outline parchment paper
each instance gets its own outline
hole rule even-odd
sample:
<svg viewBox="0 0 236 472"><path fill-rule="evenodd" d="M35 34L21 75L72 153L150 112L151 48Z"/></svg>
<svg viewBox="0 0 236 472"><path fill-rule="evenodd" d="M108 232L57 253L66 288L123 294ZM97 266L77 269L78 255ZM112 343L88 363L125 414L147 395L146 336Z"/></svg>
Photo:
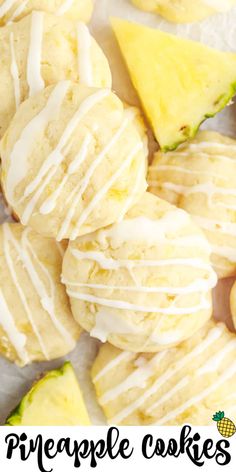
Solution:
<svg viewBox="0 0 236 472"><path fill-rule="evenodd" d="M113 88L122 99L131 104L138 105L138 99L130 81L116 42L109 25L109 17L118 16L140 22L185 37L200 41L210 46L223 50L236 51L236 7L226 14L218 14L199 23L184 25L176 25L166 22L158 16L141 12L131 5L130 0L95 0L95 8L90 27L93 34L96 38L109 59L113 75ZM0 357L0 424L2 424L12 408L16 406L22 396L30 387L33 381L43 372L61 365L64 359L48 363L34 364L21 370ZM89 370L98 348L99 342L91 338L85 332L81 337L76 348L66 359L71 360L81 385L92 422L96 424L103 424L105 419L96 401L92 384L89 377ZM225 321L232 330L232 324L229 307L229 291L234 279L229 279L220 282L214 294L215 308L215 317ZM234 104L203 125L204 128L213 129L236 138L236 104ZM10 218L8 210L4 206L3 200L0 195L0 223Z"/></svg>

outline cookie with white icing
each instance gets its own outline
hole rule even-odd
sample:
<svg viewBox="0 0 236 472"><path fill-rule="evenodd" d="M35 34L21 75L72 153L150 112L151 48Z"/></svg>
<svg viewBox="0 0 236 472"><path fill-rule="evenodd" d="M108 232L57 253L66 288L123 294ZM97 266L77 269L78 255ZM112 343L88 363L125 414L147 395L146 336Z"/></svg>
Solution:
<svg viewBox="0 0 236 472"><path fill-rule="evenodd" d="M150 194L146 193L121 221L104 229L70 242L63 261L63 281L66 285L74 317L85 330L102 341L108 341L119 348L137 352L162 350L177 344L190 336L208 320L212 313L212 299L211 290L216 284L216 275L210 265L209 258L210 250L206 239L187 213Z"/></svg>
<svg viewBox="0 0 236 472"><path fill-rule="evenodd" d="M79 327L74 321L65 289L60 280L62 260L65 247L51 239L44 238L32 230L21 225L4 223L0 228L0 353L11 361L23 366L35 361L51 360L65 355L74 349L81 331Z"/></svg>
<svg viewBox="0 0 236 472"><path fill-rule="evenodd" d="M158 152L155 156L152 164L149 169L148 179L151 192L187 211L205 232L212 248L212 262L219 277L225 277L236 275L236 141L213 131L200 131L194 140L181 146L177 151L165 153Z"/></svg>
<svg viewBox="0 0 236 472"><path fill-rule="evenodd" d="M189 23L199 21L205 19L205 18L214 14L226 12L236 5L236 0L193 0L195 1L187 0L131 0L134 5L145 11L157 13L168 21L176 23Z"/></svg>
<svg viewBox="0 0 236 472"><path fill-rule="evenodd" d="M76 22L39 11L34 12L16 23L0 28L0 101L1 105L0 112L0 138L3 135L20 103L42 90L47 86L62 80L69 79L84 85L98 87L111 87L111 74L108 62L104 54L96 42L91 36L86 25L81 22Z"/></svg>
<svg viewBox="0 0 236 472"><path fill-rule="evenodd" d="M156 354L138 354L127 352L123 352L107 343L101 347L92 369L92 378L96 391L98 401L107 419L110 424L143 426L148 425L157 425L161 426L189 424L202 426L212 424L212 416L215 411L226 410L227 416L236 415L236 339L234 334L230 333L224 324L210 321L193 336L176 347Z"/></svg>
<svg viewBox="0 0 236 472"><path fill-rule="evenodd" d="M2 169L2 183L5 196L9 204L24 225L29 225L40 233L58 240L67 239L75 239L80 235L89 233L114 222L121 218L146 190L147 143L146 132L142 119L137 109L124 106L118 97L108 89L96 89L78 85L69 81L65 81L49 87L37 95L29 99L21 105L1 143Z"/></svg>
<svg viewBox="0 0 236 472"><path fill-rule="evenodd" d="M39 11L43 11L54 14L57 16L64 16L74 21L82 21L86 23L90 20L93 9L93 0L0 0L0 26L3 26L9 23L18 21L35 10Z"/></svg>

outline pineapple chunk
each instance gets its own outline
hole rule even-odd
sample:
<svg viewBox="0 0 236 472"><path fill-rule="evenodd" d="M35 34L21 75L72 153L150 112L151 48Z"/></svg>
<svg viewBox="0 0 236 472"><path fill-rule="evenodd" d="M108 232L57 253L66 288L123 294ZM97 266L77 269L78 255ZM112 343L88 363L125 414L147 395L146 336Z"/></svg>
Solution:
<svg viewBox="0 0 236 472"><path fill-rule="evenodd" d="M181 143L190 138L194 137L201 123L224 108L234 95L236 90L236 54L217 51L197 42L179 38L169 34L137 24L116 18L112 20L112 25L131 76L134 85L139 95L147 116L152 126L155 135L163 151L173 150Z"/></svg>
<svg viewBox="0 0 236 472"><path fill-rule="evenodd" d="M54 370L47 373L43 378L39 380L23 398L17 407L6 420L6 425L17 426L51 426L84 425L91 425L84 402L72 365L67 361L60 369Z"/></svg>

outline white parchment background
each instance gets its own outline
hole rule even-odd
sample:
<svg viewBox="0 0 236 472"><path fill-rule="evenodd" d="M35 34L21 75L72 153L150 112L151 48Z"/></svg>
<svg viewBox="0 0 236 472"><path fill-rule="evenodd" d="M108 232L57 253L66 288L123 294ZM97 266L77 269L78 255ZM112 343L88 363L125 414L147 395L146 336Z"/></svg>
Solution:
<svg viewBox="0 0 236 472"><path fill-rule="evenodd" d="M109 17L118 16L138 21L157 28L189 38L200 41L210 46L223 50L230 50L236 52L236 7L228 13L217 15L199 23L184 25L176 25L165 22L158 16L141 12L131 5L130 0L95 0L95 9L91 24L91 30L109 59L113 75L113 87L120 97L131 104L138 104L137 96L131 84L109 24ZM48 363L37 364L21 369L0 358L0 424L3 423L10 410L18 403L21 397L29 388L34 380L44 371L62 365L63 359ZM75 350L66 358L71 360L75 369L82 387L92 422L96 424L104 424L104 417L96 402L93 388L89 376L89 370L96 353L99 343L95 340L91 339L88 334L83 334ZM203 127L217 130L236 138L236 104L227 108L215 118L208 121ZM231 328L232 326L229 309L229 291L233 280L226 280L220 283L215 293L215 316L219 319L224 319ZM4 219L9 218L4 208L2 199L0 197L0 224Z"/></svg>

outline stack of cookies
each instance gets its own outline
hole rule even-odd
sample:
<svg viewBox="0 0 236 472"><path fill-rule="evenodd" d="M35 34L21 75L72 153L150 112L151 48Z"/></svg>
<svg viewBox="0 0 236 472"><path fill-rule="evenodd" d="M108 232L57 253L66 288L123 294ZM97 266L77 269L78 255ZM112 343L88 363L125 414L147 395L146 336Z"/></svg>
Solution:
<svg viewBox="0 0 236 472"><path fill-rule="evenodd" d="M4 198L16 222L1 224L0 232L0 351L3 356L22 367L36 361L47 361L66 355L73 350L83 328L102 343L92 371L92 378L99 402L109 422L123 425L180 424L186 421L197 424L209 424L213 409L234 408L232 385L236 387L236 339L223 324L213 321L212 289L217 285L217 277L236 275L236 188L234 182L236 141L212 132L199 132L196 138L167 153L161 150L155 156L149 168L147 131L140 110L122 102L112 90L111 73L107 59L86 26L92 12L91 1L5 1L0 2L0 127L1 185ZM236 318L236 286L232 292L232 309Z"/></svg>

